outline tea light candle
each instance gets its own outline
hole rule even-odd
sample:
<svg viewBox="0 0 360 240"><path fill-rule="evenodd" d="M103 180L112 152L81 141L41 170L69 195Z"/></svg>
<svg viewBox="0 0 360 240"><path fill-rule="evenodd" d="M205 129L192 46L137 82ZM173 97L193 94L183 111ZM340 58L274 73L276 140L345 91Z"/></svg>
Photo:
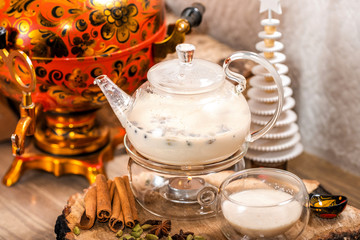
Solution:
<svg viewBox="0 0 360 240"><path fill-rule="evenodd" d="M204 179L197 177L176 177L169 180L169 193L171 197L175 200L187 200L196 201L198 192L204 187L205 183Z"/></svg>
<svg viewBox="0 0 360 240"><path fill-rule="evenodd" d="M278 190L270 189L254 189L252 190L247 190L231 194L229 198L235 201L225 200L222 204L222 209L224 217L235 230L240 233L252 237L273 237L283 233L290 229L300 218L302 211L302 206L297 200L291 200L292 195Z"/></svg>

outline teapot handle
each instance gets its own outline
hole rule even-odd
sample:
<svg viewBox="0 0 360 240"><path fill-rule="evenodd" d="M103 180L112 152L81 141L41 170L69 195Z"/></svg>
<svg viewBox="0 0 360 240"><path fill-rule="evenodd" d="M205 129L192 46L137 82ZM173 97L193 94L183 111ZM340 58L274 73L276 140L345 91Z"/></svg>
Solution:
<svg viewBox="0 0 360 240"><path fill-rule="evenodd" d="M282 82L280 76L277 71L271 63L263 57L255 53L246 51L240 51L236 52L230 56L224 61L223 68L226 75L229 79L238 83L236 87L236 91L241 92L246 89L246 80L241 74L234 72L229 69L231 62L242 59L251 60L263 66L269 71L273 78L277 86L278 100L276 110L274 114L267 124L262 128L252 133L249 142L252 142L260 138L270 130L274 125L278 119L282 111L283 102L284 96Z"/></svg>

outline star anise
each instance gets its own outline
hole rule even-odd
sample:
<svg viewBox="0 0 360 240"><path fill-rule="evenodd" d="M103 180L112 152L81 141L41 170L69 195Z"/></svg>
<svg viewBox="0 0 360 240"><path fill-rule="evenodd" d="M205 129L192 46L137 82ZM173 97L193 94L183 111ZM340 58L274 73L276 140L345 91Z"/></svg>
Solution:
<svg viewBox="0 0 360 240"><path fill-rule="evenodd" d="M156 224L152 224L153 226L149 231L150 234L153 234L159 237L160 238L164 236L168 236L171 230L171 220L166 220L164 221L160 221Z"/></svg>
<svg viewBox="0 0 360 240"><path fill-rule="evenodd" d="M183 231L181 228L179 234L176 234L172 236L172 239L175 240L186 240L188 235L194 235L194 233L192 232L183 232Z"/></svg>

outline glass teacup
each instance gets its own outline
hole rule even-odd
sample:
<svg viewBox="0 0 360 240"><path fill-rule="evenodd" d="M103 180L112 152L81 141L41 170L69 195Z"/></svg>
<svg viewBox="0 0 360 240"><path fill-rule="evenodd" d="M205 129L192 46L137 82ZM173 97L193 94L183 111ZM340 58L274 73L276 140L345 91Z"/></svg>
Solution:
<svg viewBox="0 0 360 240"><path fill-rule="evenodd" d="M257 168L240 171L230 176L221 184L217 207L217 213L223 234L229 239L233 240L264 239L295 239L304 231L309 219L309 200L307 191L305 186L299 177L289 172L283 170L268 168Z"/></svg>

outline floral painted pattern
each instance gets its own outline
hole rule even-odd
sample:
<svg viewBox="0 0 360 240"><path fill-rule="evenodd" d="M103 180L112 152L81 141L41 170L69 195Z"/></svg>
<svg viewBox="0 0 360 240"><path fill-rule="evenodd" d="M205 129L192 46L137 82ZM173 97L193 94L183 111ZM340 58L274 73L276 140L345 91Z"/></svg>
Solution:
<svg viewBox="0 0 360 240"><path fill-rule="evenodd" d="M125 86L128 82L127 77L124 76L123 71L124 66L122 61L118 60L120 61L117 61L113 64L112 79L115 84L120 87L125 87Z"/></svg>
<svg viewBox="0 0 360 240"><path fill-rule="evenodd" d="M31 50L32 52L34 57L38 58L38 61L43 61L47 62L52 60L55 56L61 58L59 57L64 57L68 56L69 53L65 44L61 37L60 37L53 32L48 30L35 30L29 33L29 37L31 38L31 44L35 46Z"/></svg>
<svg viewBox="0 0 360 240"><path fill-rule="evenodd" d="M80 68L75 68L72 73L65 76L65 78L68 82L69 81L71 89L80 88L84 88L88 85L86 83L89 77L87 74L82 72Z"/></svg>
<svg viewBox="0 0 360 240"><path fill-rule="evenodd" d="M74 45L71 50L72 54L76 55L78 57L94 56L94 47L96 44L94 39L91 39L89 34L88 33L84 33L80 39L80 37L76 37L73 39L73 43Z"/></svg>
<svg viewBox="0 0 360 240"><path fill-rule="evenodd" d="M32 15L29 10L28 8L33 1L36 1L34 0L19 0L17 1L11 1L10 7L8 8L6 13L7 13L8 16L13 16L16 18L17 18L21 17L24 12L27 15ZM5 0L1 0L4 1L5 3Z"/></svg>
<svg viewBox="0 0 360 240"><path fill-rule="evenodd" d="M118 0L113 0L112 2L108 3L103 11L99 10L93 11L90 15L90 21L94 26L103 25L101 29L101 34L104 39L108 40L116 36L117 41L121 43L126 42L129 38L131 33L137 32L139 28L139 24L134 17L138 15L138 10L135 4L131 4L127 5L126 2Z"/></svg>
<svg viewBox="0 0 360 240"><path fill-rule="evenodd" d="M0 25L8 29L8 37L7 48L12 49L20 49L27 53L33 62L37 79L36 93L33 100L37 103L41 103L44 107L45 111L63 108L70 108L86 110L97 107L106 101L98 87L93 85L93 78L102 74L108 74L117 85L130 94L135 91L146 78L147 71L154 63L153 54L150 41L141 49L136 48L150 38L161 42L165 36L164 15L164 0L68 0L64 1L56 0L0 0ZM21 100L21 93L17 94L16 84L12 80L6 68L0 61L0 93L5 93L17 100Z"/></svg>

